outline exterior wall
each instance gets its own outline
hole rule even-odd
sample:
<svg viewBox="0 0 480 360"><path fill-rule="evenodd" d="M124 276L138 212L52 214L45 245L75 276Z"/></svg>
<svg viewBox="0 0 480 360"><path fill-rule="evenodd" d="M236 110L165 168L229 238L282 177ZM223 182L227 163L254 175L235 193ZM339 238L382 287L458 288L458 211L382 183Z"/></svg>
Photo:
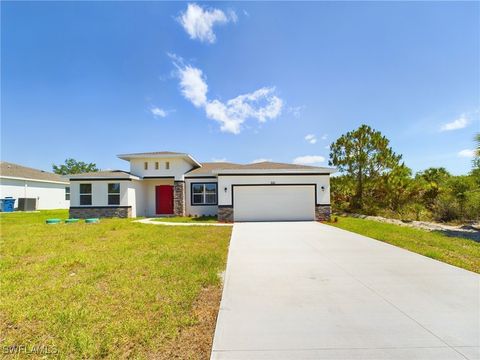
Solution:
<svg viewBox="0 0 480 360"><path fill-rule="evenodd" d="M191 194L191 184L196 183L217 182L217 178L185 178L185 214L188 216L216 216L218 212L218 205L192 205ZM217 184L217 192L223 191Z"/></svg>
<svg viewBox="0 0 480 360"><path fill-rule="evenodd" d="M193 167L189 162L184 159L180 158L163 158L159 159L149 158L143 159L134 159L130 160L130 172L135 175L142 177L155 177L173 177L177 180L184 180L184 174L193 168ZM148 161L148 170L144 170L144 163ZM155 162L159 162L159 169L155 171ZM166 164L167 160L170 164L170 168L166 170Z"/></svg>
<svg viewBox="0 0 480 360"><path fill-rule="evenodd" d="M157 216L156 211L156 198L155 187L159 185L174 185L174 181L167 179L156 179L154 180L142 180L143 186L143 190L145 198L145 216L150 217Z"/></svg>
<svg viewBox="0 0 480 360"><path fill-rule="evenodd" d="M69 218L91 218L112 217L116 217L125 218L132 217L132 208L128 206L127 207L111 206L106 207L71 207L69 211Z"/></svg>
<svg viewBox="0 0 480 360"><path fill-rule="evenodd" d="M37 198L37 209L41 210L54 209L68 209L70 205L70 201L65 199L65 188L70 184L53 183L27 180L0 178L0 198L8 197L12 197L16 199L15 204L16 209L18 206L18 198Z"/></svg>
<svg viewBox="0 0 480 360"><path fill-rule="evenodd" d="M142 181L136 180L132 180L130 185L127 190L128 192L128 202L132 207L131 213L132 217L146 216L146 204L145 187Z"/></svg>
<svg viewBox="0 0 480 360"><path fill-rule="evenodd" d="M232 205L232 185L235 184L287 184L316 184L316 204L321 204L330 205L330 180L329 175L246 175L236 175L220 176L218 178L218 206ZM324 190L320 189L323 185ZM227 187L227 191L223 190Z"/></svg>
<svg viewBox="0 0 480 360"><path fill-rule="evenodd" d="M91 181L92 180L78 181L72 181L70 187L71 191L70 204L71 207L80 207L80 188L80 184L92 184L92 203L91 207L110 206L114 207L118 205L108 205L108 183L120 183L120 206L131 206L131 204L128 200L128 190L131 186L131 181L125 180L115 180L111 180ZM91 206L89 205L84 207Z"/></svg>

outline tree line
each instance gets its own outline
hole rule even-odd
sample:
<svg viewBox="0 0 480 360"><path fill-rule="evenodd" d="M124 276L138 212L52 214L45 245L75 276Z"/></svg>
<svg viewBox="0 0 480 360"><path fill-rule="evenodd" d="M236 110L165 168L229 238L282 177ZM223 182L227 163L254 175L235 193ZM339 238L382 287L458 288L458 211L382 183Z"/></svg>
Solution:
<svg viewBox="0 0 480 360"><path fill-rule="evenodd" d="M362 125L357 129L346 133L331 144L329 165L334 166L339 170L340 175L331 178L332 207L335 212L348 212L382 216L407 220L462 221L474 221L480 219L480 133L475 136L476 148L471 170L468 175L454 176L442 167L426 169L415 174L402 160L402 155L395 153L391 147L389 140L378 131L367 125Z"/></svg>

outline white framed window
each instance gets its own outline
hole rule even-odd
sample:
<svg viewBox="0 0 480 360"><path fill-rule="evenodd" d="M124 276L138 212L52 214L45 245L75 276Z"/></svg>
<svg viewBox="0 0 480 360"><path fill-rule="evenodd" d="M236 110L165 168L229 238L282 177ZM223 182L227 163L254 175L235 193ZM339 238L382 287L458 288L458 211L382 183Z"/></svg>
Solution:
<svg viewBox="0 0 480 360"><path fill-rule="evenodd" d="M217 205L217 183L191 183L191 205Z"/></svg>
<svg viewBox="0 0 480 360"><path fill-rule="evenodd" d="M120 205L120 183L109 183L108 186L108 205Z"/></svg>
<svg viewBox="0 0 480 360"><path fill-rule="evenodd" d="M159 168L159 162L155 162L155 170L158 170Z"/></svg>
<svg viewBox="0 0 480 360"><path fill-rule="evenodd" d="M84 184L80 184L80 205L92 205L92 184L86 183Z"/></svg>
<svg viewBox="0 0 480 360"><path fill-rule="evenodd" d="M68 186L66 187L65 188L65 200L70 200L70 187Z"/></svg>
<svg viewBox="0 0 480 360"><path fill-rule="evenodd" d="M144 162L144 170L148 170L148 162Z"/></svg>
<svg viewBox="0 0 480 360"><path fill-rule="evenodd" d="M167 170L170 169L170 163L168 160L165 164L165 167Z"/></svg>

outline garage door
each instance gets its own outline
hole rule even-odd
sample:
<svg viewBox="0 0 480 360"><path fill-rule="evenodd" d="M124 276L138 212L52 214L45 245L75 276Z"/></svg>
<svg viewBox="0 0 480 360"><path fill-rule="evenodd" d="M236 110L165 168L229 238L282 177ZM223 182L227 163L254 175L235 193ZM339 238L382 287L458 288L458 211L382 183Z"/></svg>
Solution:
<svg viewBox="0 0 480 360"><path fill-rule="evenodd" d="M233 191L234 221L282 221L305 220L314 220L315 204L315 189L313 185L269 185L241 186L235 185Z"/></svg>

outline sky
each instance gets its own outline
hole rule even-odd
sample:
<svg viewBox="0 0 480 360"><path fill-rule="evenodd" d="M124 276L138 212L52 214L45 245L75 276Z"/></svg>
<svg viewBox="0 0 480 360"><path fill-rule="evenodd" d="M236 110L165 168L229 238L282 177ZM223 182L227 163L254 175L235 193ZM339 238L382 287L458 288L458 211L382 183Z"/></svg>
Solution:
<svg viewBox="0 0 480 360"><path fill-rule="evenodd" d="M474 2L167 2L1 2L1 159L46 170L68 158L95 163L102 169L128 169L128 163L115 157L122 153L169 150L189 153L200 161L227 161L243 163L266 160L328 166L329 144L343 134L367 123L390 139L392 148L414 172L433 166L443 166L455 174L467 174L471 168L474 134L480 131L480 2Z"/></svg>

